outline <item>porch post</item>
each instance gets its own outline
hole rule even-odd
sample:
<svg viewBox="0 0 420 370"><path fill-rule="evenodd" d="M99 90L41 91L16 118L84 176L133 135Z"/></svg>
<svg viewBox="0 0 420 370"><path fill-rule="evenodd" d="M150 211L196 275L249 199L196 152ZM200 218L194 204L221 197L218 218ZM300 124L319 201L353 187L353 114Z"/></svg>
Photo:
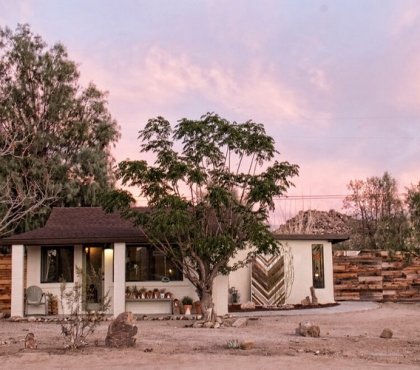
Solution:
<svg viewBox="0 0 420 370"><path fill-rule="evenodd" d="M114 253L113 249L105 248L104 253L104 289L103 289L105 296L107 293L110 300L110 306L108 310L109 312L113 312L113 304L114 300L113 297L114 293L113 289L113 273Z"/></svg>
<svg viewBox="0 0 420 370"><path fill-rule="evenodd" d="M113 311L114 317L125 311L125 269L126 247L126 243L114 243L114 283L113 306Z"/></svg>
<svg viewBox="0 0 420 370"><path fill-rule="evenodd" d="M25 250L24 245L12 245L12 275L11 298L11 316L24 316L24 258Z"/></svg>

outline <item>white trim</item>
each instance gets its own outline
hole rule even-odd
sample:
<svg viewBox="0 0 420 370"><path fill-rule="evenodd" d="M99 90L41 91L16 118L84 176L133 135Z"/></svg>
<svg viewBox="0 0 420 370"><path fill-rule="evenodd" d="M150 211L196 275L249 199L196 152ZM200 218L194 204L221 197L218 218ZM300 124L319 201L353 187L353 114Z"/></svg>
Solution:
<svg viewBox="0 0 420 370"><path fill-rule="evenodd" d="M114 317L126 311L125 302L125 269L126 247L126 243L114 243L114 278L113 301L113 311Z"/></svg>

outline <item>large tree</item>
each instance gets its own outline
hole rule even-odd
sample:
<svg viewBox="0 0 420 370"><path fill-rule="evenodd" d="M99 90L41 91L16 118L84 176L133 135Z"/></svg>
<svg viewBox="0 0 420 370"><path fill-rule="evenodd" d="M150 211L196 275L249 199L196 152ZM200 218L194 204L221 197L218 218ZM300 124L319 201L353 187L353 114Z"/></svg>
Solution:
<svg viewBox="0 0 420 370"><path fill-rule="evenodd" d="M113 186L114 178L111 166L113 161L109 147L119 138L119 130L107 107L106 94L100 91L92 84L85 88L79 86L79 73L76 63L69 59L65 47L58 43L49 48L40 36L33 34L28 25L19 25L14 33L9 28L0 29L0 229L0 236L19 230L25 230L36 226L44 220L51 206L83 206L98 205L98 193Z"/></svg>
<svg viewBox="0 0 420 370"><path fill-rule="evenodd" d="M410 227L410 244L418 251L420 251L420 181L417 185L413 185L407 189L407 193L406 202L408 207Z"/></svg>
<svg viewBox="0 0 420 370"><path fill-rule="evenodd" d="M404 211L403 202L399 199L397 184L396 180L389 174L386 171L382 177L371 177L364 180L358 180L350 181L348 187L350 194L344 199L344 208L349 209L352 215L358 222L353 223L352 240L352 244L357 245L358 249L385 249L402 250L406 248L408 229L407 217Z"/></svg>
<svg viewBox="0 0 420 370"><path fill-rule="evenodd" d="M285 162L273 161L277 154L273 138L267 135L263 125L250 121L243 123L230 122L214 114L207 113L198 120L181 119L174 128L162 116L149 120L139 137L142 142L142 153L155 156L154 165L144 160L120 162L118 174L124 185L139 187L140 195L148 200L149 212L139 212L132 207L134 199L127 191L112 192L105 198L104 207L109 210L116 208L139 225L156 247L173 260L195 287L208 319L214 318L212 296L214 279L220 274L224 274L237 269L250 261L256 253L276 253L280 250L267 224L269 211L274 209L273 198L282 195L291 185L289 178L298 174L298 166ZM234 264L230 263L240 250L247 250L246 257Z"/></svg>

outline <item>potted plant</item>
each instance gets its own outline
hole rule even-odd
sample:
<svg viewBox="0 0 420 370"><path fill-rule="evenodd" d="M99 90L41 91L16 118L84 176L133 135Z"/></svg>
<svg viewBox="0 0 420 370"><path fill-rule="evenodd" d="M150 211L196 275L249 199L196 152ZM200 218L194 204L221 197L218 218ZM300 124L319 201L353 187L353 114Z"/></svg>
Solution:
<svg viewBox="0 0 420 370"><path fill-rule="evenodd" d="M165 289L163 288L161 289L160 290L160 298L163 299L165 298Z"/></svg>
<svg viewBox="0 0 420 370"><path fill-rule="evenodd" d="M130 286L126 286L125 291L125 295L126 299L128 299L132 298L132 293L131 288Z"/></svg>
<svg viewBox="0 0 420 370"><path fill-rule="evenodd" d="M141 287L140 290L140 297L141 299L145 299L146 297L147 289L145 287Z"/></svg>
<svg viewBox="0 0 420 370"><path fill-rule="evenodd" d="M182 299L183 309L184 307L184 313L185 315L189 315L191 314L191 310L193 302L192 298L188 296L184 296Z"/></svg>
<svg viewBox="0 0 420 370"><path fill-rule="evenodd" d="M132 291L134 298L135 299L139 299L139 291L136 285L134 285L133 289L132 287Z"/></svg>
<svg viewBox="0 0 420 370"><path fill-rule="evenodd" d="M160 293L159 289L155 288L153 291L153 298L155 299L159 299L160 297Z"/></svg>

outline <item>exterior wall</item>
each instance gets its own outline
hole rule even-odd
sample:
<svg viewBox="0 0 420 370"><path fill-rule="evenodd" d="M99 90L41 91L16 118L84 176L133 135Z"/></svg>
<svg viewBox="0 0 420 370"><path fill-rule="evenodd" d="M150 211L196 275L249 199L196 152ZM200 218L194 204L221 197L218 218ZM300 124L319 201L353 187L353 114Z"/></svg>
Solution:
<svg viewBox="0 0 420 370"><path fill-rule="evenodd" d="M237 289L239 293L240 297L239 302L243 303L251 301L251 267L252 266L249 265L231 273L230 274L228 280L228 289L233 287ZM232 264L237 261L243 260L246 256L249 250L242 250L236 255L232 262Z"/></svg>
<svg viewBox="0 0 420 370"><path fill-rule="evenodd" d="M215 278L213 286L213 301L215 310L217 315L224 315L228 313L228 298L229 278L228 276L220 275Z"/></svg>
<svg viewBox="0 0 420 370"><path fill-rule="evenodd" d="M303 241L295 240L293 241L279 241L284 245L289 245L293 259L294 278L290 294L286 300L286 304L299 304L306 296L310 296L310 288L313 284L312 279L312 244L322 244L324 248L324 263L325 285L325 289L315 289L319 303L330 303L334 302L333 272L332 255L332 246L330 242L324 241ZM237 289L240 295L240 303L251 301L251 266L249 265L234 272L229 275L229 288L234 287ZM241 251L233 261L237 261L245 257L247 251ZM286 269L288 265L286 261L285 265Z"/></svg>
<svg viewBox="0 0 420 370"><path fill-rule="evenodd" d="M319 303L330 303L334 302L333 278L332 259L332 248L331 243L324 241L289 241L293 256L294 280L290 296L286 300L286 304L299 304L306 296L310 296L310 288L313 284L312 279L312 244L323 244L324 256L324 263L325 285L325 289L315 289L315 290Z"/></svg>

